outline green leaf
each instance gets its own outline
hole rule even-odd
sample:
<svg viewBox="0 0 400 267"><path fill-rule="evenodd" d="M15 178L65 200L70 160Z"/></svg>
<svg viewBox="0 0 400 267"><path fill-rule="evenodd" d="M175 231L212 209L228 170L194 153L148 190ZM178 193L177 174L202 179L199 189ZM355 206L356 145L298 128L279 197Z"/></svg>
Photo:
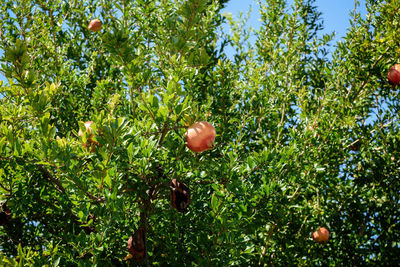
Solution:
<svg viewBox="0 0 400 267"><path fill-rule="evenodd" d="M4 146L5 148L6 141L6 137L4 137L0 139L0 153L2 153Z"/></svg>
<svg viewBox="0 0 400 267"><path fill-rule="evenodd" d="M109 175L108 171L104 178L104 181L106 185L111 186L112 186L112 181L111 177L112 179L111 175Z"/></svg>
<svg viewBox="0 0 400 267"><path fill-rule="evenodd" d="M175 86L176 85L175 81L171 79L172 80L169 80L167 84L167 88L166 88L168 93L171 94L175 93L174 92Z"/></svg>
<svg viewBox="0 0 400 267"><path fill-rule="evenodd" d="M133 158L135 154L134 151L134 147L133 143L131 143L129 144L127 149L129 162L132 162Z"/></svg>
<svg viewBox="0 0 400 267"><path fill-rule="evenodd" d="M78 214L79 219L82 221L86 220L85 219L84 217L86 216L84 215L83 211L79 211Z"/></svg>
<svg viewBox="0 0 400 267"><path fill-rule="evenodd" d="M61 258L62 257L57 257L53 264L54 267L60 266L59 265Z"/></svg>
<svg viewBox="0 0 400 267"><path fill-rule="evenodd" d="M157 96L155 96L154 98L153 96L152 102L152 106L154 109L158 109L159 107L159 101Z"/></svg>
<svg viewBox="0 0 400 267"><path fill-rule="evenodd" d="M218 209L220 205L221 204L219 199L218 198L214 192L211 198L211 206L212 210L216 213L218 212Z"/></svg>

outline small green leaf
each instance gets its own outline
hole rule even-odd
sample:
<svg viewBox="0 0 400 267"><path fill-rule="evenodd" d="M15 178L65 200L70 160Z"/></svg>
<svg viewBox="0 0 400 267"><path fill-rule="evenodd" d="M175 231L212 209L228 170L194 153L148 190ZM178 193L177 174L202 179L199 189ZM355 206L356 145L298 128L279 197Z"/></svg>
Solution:
<svg viewBox="0 0 400 267"><path fill-rule="evenodd" d="M175 81L171 79L171 80L168 81L167 88L167 92L171 94L173 93L176 85L176 82Z"/></svg>
<svg viewBox="0 0 400 267"><path fill-rule="evenodd" d="M59 265L61 258L62 257L58 257L54 262L53 266L54 264L54 267L59 266Z"/></svg>
<svg viewBox="0 0 400 267"><path fill-rule="evenodd" d="M154 96L152 102L152 107L156 109L160 108L159 107L159 100L157 96Z"/></svg>
<svg viewBox="0 0 400 267"><path fill-rule="evenodd" d="M217 212L218 208L220 205L221 204L219 199L218 198L215 194L214 192L211 198L211 207L214 212Z"/></svg>
<svg viewBox="0 0 400 267"><path fill-rule="evenodd" d="M83 211L79 211L78 213L78 217L79 217L81 221L84 221L84 215Z"/></svg>
<svg viewBox="0 0 400 267"><path fill-rule="evenodd" d="M129 162L132 162L134 155L134 150L133 143L131 143L129 144L127 149Z"/></svg>
<svg viewBox="0 0 400 267"><path fill-rule="evenodd" d="M106 185L111 186L112 186L112 181L111 177L108 173L108 171L104 178L104 181Z"/></svg>

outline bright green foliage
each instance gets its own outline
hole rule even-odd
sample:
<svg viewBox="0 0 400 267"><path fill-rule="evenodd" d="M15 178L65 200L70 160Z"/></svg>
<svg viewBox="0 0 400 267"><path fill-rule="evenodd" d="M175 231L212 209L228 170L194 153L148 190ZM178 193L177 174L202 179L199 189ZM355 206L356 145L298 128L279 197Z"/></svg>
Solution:
<svg viewBox="0 0 400 267"><path fill-rule="evenodd" d="M106 266L113 265L195 266L318 265L387 265L400 263L400 173L399 94L386 80L387 71L394 63L400 63L400 13L397 1L367 1L368 16L364 19L355 11L351 15L352 24L346 36L334 48L329 47L333 36L320 34L322 20L313 0L297 0L290 6L283 0L259 0L262 26L257 32L245 26L245 18L237 21L221 12L226 0L148 0L126 1L118 0L80 1L2 0L0 4L0 31L1 71L9 82L0 84L0 202L5 203L0 210L0 260L6 265ZM201 120L211 122L217 130L216 147L212 150L196 154L186 148L184 135L188 125ZM186 213L177 212L170 204L170 179L184 182L191 190L191 202ZM127 242L140 226L146 230L146 255L142 262L127 258ZM310 236L320 225L330 230L330 240L325 244L317 244ZM94 34L86 28L93 17L102 20L102 30ZM233 31L221 34L221 24L226 20ZM235 50L232 60L224 53L227 44ZM91 130L85 129L85 121L92 121Z"/></svg>

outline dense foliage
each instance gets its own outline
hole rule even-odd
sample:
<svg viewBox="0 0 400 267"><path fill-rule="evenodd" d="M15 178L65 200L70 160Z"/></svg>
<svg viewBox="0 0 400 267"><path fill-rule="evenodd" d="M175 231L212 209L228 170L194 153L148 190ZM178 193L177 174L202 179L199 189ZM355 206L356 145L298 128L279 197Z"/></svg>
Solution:
<svg viewBox="0 0 400 267"><path fill-rule="evenodd" d="M323 22L313 0L271 0L259 1L262 27L256 31L246 25L246 16L236 20L221 11L228 0L138 0L134 1L114 0L86 1L2 0L0 4L0 31L1 71L7 82L0 83L0 260L3 264L76 266L141 265L197 266L312 265L386 265L400 263L400 173L399 92L388 83L386 75L390 67L400 61L400 14L398 1L367 0L367 17L361 17L357 11L357 0L347 35L332 48L332 35L322 35ZM215 127L217 135L214 149L194 154L185 145L185 130L196 121L208 121ZM323 244L314 242L310 234L320 226L329 229L329 241ZM189 207L178 211L170 202L171 193L179 189ZM103 25L99 32L89 31L88 24L94 18L99 18ZM223 31L223 22L229 23L231 31ZM137 246L143 246L144 254L138 253ZM93 120L90 130L83 124ZM227 47L234 53L227 57Z"/></svg>

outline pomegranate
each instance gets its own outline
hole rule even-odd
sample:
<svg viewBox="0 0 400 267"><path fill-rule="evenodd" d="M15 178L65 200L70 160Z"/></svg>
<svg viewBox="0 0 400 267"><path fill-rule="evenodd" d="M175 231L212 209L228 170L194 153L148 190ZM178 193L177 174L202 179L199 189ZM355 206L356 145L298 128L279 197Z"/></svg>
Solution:
<svg viewBox="0 0 400 267"><path fill-rule="evenodd" d="M2 211L0 213L0 225L4 225L8 223L12 216L11 211L8 207L6 203L3 203L2 206Z"/></svg>
<svg viewBox="0 0 400 267"><path fill-rule="evenodd" d="M390 68L388 73L387 76L388 79L390 84L394 86L392 87L396 87L400 82L400 64L396 64Z"/></svg>
<svg viewBox="0 0 400 267"><path fill-rule="evenodd" d="M145 252L146 248L145 245L146 241L146 231L144 227L142 226L129 238L128 243L128 250L131 255L139 262L143 260L145 256Z"/></svg>
<svg viewBox="0 0 400 267"><path fill-rule="evenodd" d="M88 28L90 31L97 32L101 30L102 23L101 22L99 19L93 19L89 24Z"/></svg>
<svg viewBox="0 0 400 267"><path fill-rule="evenodd" d="M194 152L202 152L213 148L216 135L215 128L210 123L203 121L197 122L190 126L185 134L186 138L186 144L189 149Z"/></svg>
<svg viewBox="0 0 400 267"><path fill-rule="evenodd" d="M355 151L355 152L359 151L361 147L361 142L359 141L357 141L350 146L350 150Z"/></svg>
<svg viewBox="0 0 400 267"><path fill-rule="evenodd" d="M191 200L190 197L190 190L187 186L187 185L174 179L172 179L170 186L170 197L171 205L180 212L184 213L186 212Z"/></svg>
<svg viewBox="0 0 400 267"><path fill-rule="evenodd" d="M320 227L317 231L313 232L312 236L315 242L316 241L318 243L323 243L327 241L328 241L329 237L329 231L324 227Z"/></svg>

